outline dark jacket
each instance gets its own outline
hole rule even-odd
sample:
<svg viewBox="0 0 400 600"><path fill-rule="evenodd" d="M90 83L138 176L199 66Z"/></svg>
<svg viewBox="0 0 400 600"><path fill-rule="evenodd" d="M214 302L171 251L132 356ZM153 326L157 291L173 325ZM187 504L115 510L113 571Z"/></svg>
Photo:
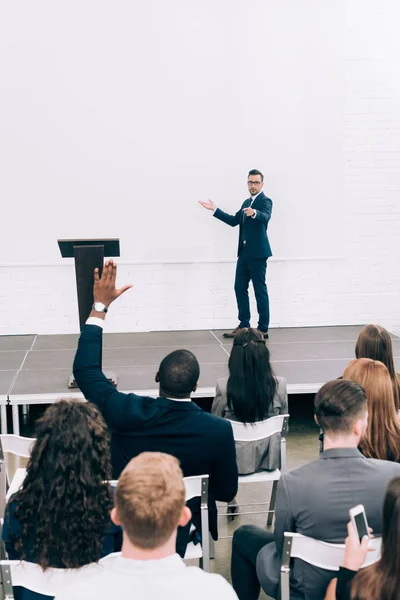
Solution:
<svg viewBox="0 0 400 600"><path fill-rule="evenodd" d="M184 476L209 474L210 497L216 500L229 502L237 493L238 477L234 439L231 425L228 421L207 413L191 401L176 401L161 397L155 398L119 392L105 377L99 366L102 347L102 329L95 325L85 325L82 330L74 363L73 370L76 381L85 397L100 409L111 431L111 444L113 476L116 480L124 468L132 458L145 451L157 451L171 454L179 459ZM210 531L217 540L217 516L215 503L213 499L210 503ZM195 522L199 527L198 514L193 517Z"/></svg>
<svg viewBox="0 0 400 600"><path fill-rule="evenodd" d="M392 462L365 458L356 448L338 448L325 450L318 459L283 475L279 481L276 502L275 529L275 541L262 548L257 557L257 574L264 591L270 596L277 599L277 593L285 531L294 531L316 539L332 543L343 543L347 535L347 523L349 519L349 509L359 504L364 505L369 525L377 537L382 531L382 507L387 485L395 477L400 477L400 465ZM291 600L321 600L325 595L327 584L338 572L325 570L312 566L296 558L291 571Z"/></svg>
<svg viewBox="0 0 400 600"><path fill-rule="evenodd" d="M240 209L235 215L231 215L217 208L213 216L233 227L239 225L239 232L238 255L241 248L241 241L245 238L247 251L250 258L269 258L272 254L267 233L268 223L271 217L272 209L272 200L266 196L262 191L254 201L252 206L256 211L256 218L246 217L242 210L251 205L251 199L245 200Z"/></svg>

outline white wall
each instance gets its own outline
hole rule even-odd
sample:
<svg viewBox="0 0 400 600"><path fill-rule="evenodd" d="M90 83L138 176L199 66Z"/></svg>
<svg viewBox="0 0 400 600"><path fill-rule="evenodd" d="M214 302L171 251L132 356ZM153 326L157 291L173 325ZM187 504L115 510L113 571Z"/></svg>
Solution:
<svg viewBox="0 0 400 600"><path fill-rule="evenodd" d="M271 326L298 326L378 322L400 333L400 271L398 267L400 256L400 168L400 43L397 32L400 7L396 0L347 0L344 41L338 29L338 53L344 46L345 72L344 162L342 172L344 179L344 197L338 199L337 220L327 219L326 230L344 227L344 243L338 234L337 258L316 258L322 254L316 250L314 257L306 260L271 259L268 268L268 281L271 299ZM199 328L228 328L236 324L236 307L233 292L234 261L205 263L147 264L120 264L120 282L133 282L136 288L118 301L110 315L107 329L115 331ZM31 266L0 266L0 333L49 333L78 331L73 268L69 265ZM298 12L299 29L310 25L305 12L303 23Z"/></svg>
<svg viewBox="0 0 400 600"><path fill-rule="evenodd" d="M266 171L268 193L275 201L271 243L276 257L336 255L343 229L334 209L343 199L343 57L336 44L344 28L343 0L333 3L316 0L290 1L290 14L282 0L227 0L192 2L180 0L115 1L111 6L108 0L84 0L61 3L50 0L23 1L4 5L0 29L0 55L7 56L0 80L0 163L5 174L0 188L11 222L0 238L1 262L46 264L60 261L56 239L119 237L124 261L223 260L231 259L235 253L236 235L209 217L196 201L213 196L228 212L235 212L247 195L247 170L257 167ZM326 222L336 222L335 233L326 227ZM297 26L300 18L306 26Z"/></svg>

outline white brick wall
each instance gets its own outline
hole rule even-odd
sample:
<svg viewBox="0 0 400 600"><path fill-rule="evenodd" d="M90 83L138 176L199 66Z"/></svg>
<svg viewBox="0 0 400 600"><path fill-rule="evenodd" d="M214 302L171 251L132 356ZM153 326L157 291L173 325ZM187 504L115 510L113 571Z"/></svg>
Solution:
<svg viewBox="0 0 400 600"><path fill-rule="evenodd" d="M271 260L268 267L268 280L271 302L271 327L354 324L377 322L400 334L400 42L397 29L400 15L399 0L346 0L345 65L346 69L345 148L344 248L337 248L341 259L293 261ZM236 325L236 306L233 292L234 263L161 264L139 265L120 264L120 283L132 282L135 287L116 303L108 320L108 331L136 331L178 329L228 328ZM70 333L78 330L73 266L64 264L53 266L0 266L0 334L32 333ZM338 38L338 51L343 42Z"/></svg>

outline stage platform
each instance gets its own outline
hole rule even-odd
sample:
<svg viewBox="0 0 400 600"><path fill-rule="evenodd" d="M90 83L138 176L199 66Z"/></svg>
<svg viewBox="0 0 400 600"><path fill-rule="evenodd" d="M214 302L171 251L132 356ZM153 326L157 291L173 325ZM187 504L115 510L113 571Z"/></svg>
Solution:
<svg viewBox="0 0 400 600"><path fill-rule="evenodd" d="M213 397L217 379L228 374L227 366L232 340L223 338L224 331L177 331L134 333L104 333L103 369L114 371L118 376L118 390L153 396L159 395L154 377L163 356L176 349L185 348L192 351L198 358L201 370L199 384L195 397ZM0 384L1 428L4 434L7 427L5 415L7 403L12 405L14 433L19 432L18 405L50 403L61 397L82 397L79 391L68 390L68 382L79 335L19 335L14 336L0 336ZM286 378L289 394L315 393L323 383L341 375L347 363L354 358L355 343L362 326L287 328L271 329L268 344L275 373ZM393 344L397 367L400 371L400 338L392 335Z"/></svg>

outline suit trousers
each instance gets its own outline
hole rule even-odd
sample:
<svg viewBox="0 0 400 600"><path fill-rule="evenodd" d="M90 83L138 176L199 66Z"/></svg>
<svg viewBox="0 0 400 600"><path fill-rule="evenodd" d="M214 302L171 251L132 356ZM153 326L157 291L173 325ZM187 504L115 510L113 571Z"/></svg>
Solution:
<svg viewBox="0 0 400 600"><path fill-rule="evenodd" d="M251 525L244 525L235 531L232 542L231 572L232 580L232 585L239 599L240 600L257 600L260 592L260 584L257 576L256 567L257 556L260 550L267 544L274 541L274 534L259 527Z"/></svg>
<svg viewBox="0 0 400 600"><path fill-rule="evenodd" d="M248 289L250 280L252 281L257 305L257 309L259 317L258 325L258 329L265 332L268 331L270 314L269 313L269 300L266 282L267 258L252 258L248 256L248 249L245 247L240 250L237 262L234 288L236 296L238 308L239 327L244 328L250 327L250 307Z"/></svg>

